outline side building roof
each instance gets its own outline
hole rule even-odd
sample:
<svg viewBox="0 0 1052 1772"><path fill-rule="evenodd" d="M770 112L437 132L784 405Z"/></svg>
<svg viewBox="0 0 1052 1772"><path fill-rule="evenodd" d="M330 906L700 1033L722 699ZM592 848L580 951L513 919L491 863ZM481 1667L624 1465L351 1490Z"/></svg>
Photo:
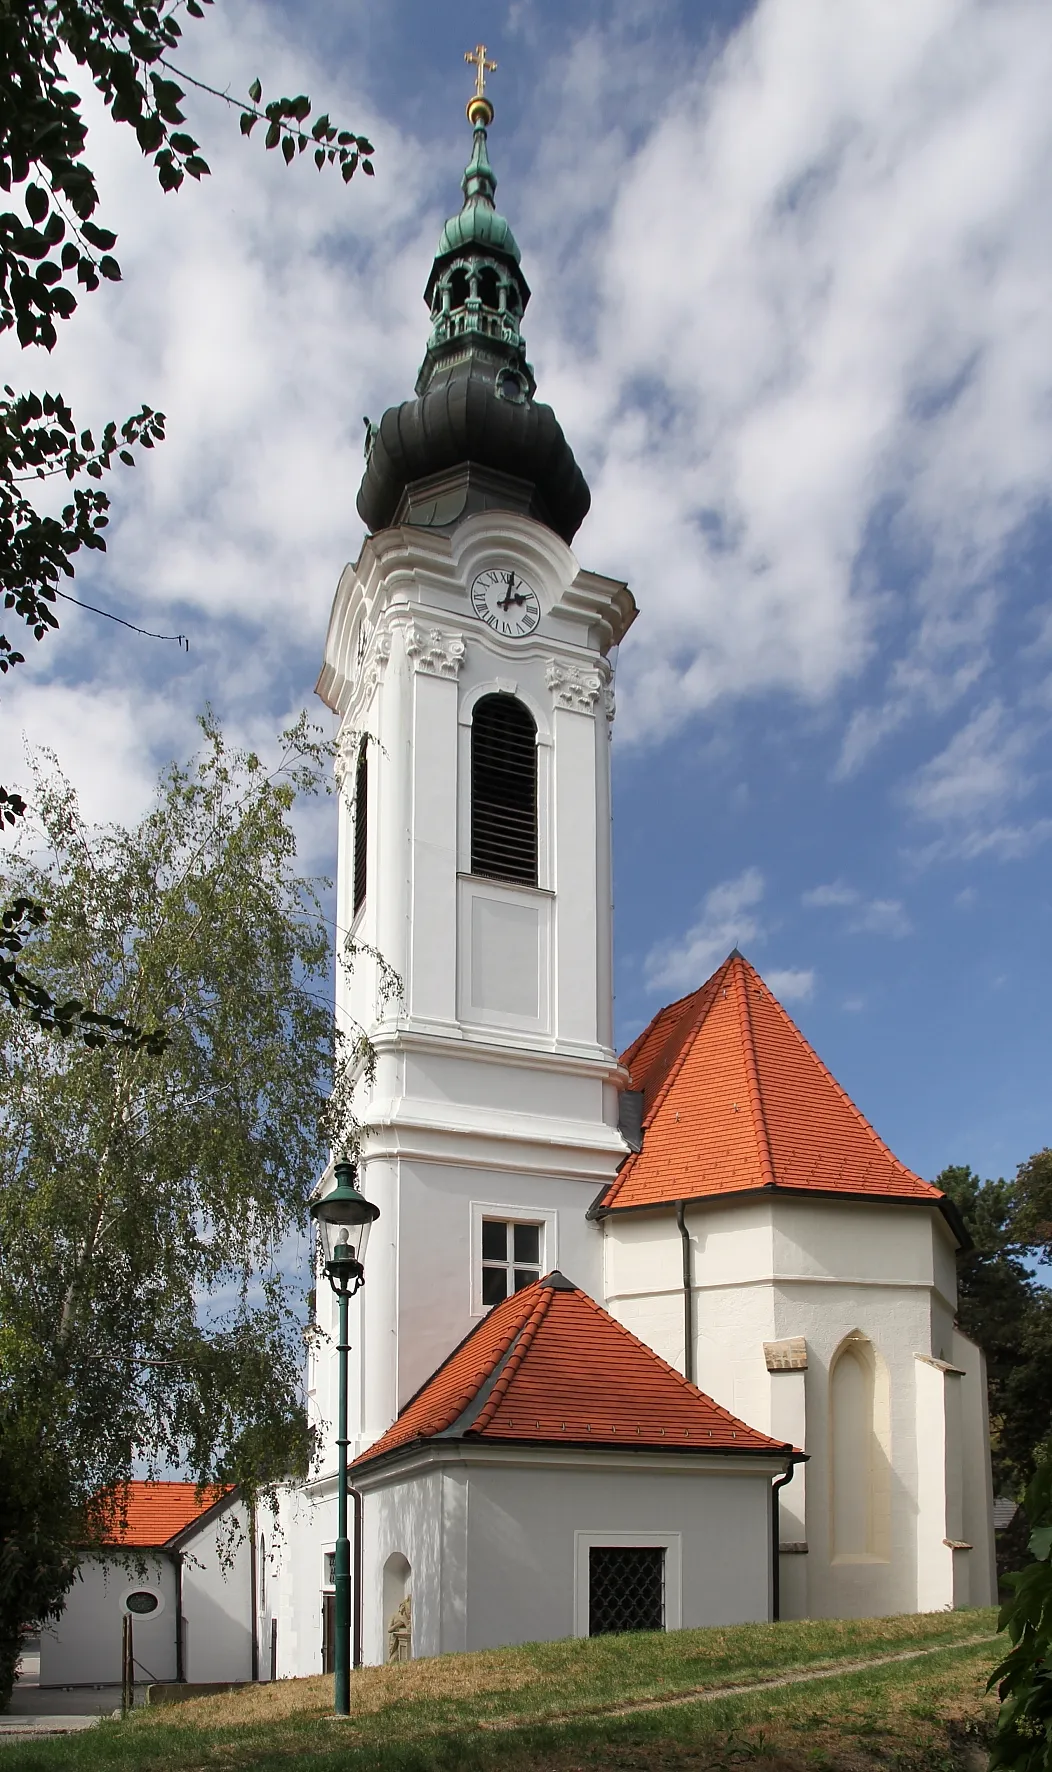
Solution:
<svg viewBox="0 0 1052 1772"><path fill-rule="evenodd" d="M593 1211L637 1208L766 1188L849 1196L921 1201L946 1209L950 1205L942 1191L909 1170L891 1151L840 1086L756 970L736 949L699 990L660 1011L621 1058L634 1089L643 1093L641 1150L631 1153Z"/></svg>
<svg viewBox="0 0 1052 1772"><path fill-rule="evenodd" d="M213 1486L200 1490L194 1482L132 1480L117 1493L100 1498L96 1506L96 1516L99 1526L98 1535L94 1542L108 1548L163 1548L233 1493L232 1486Z"/></svg>
<svg viewBox="0 0 1052 1772"><path fill-rule="evenodd" d="M438 1440L549 1444L728 1454L794 1455L794 1449L749 1427L700 1391L561 1274L555 1271L496 1305L407 1404L388 1431L353 1463L359 1471L416 1444Z"/></svg>

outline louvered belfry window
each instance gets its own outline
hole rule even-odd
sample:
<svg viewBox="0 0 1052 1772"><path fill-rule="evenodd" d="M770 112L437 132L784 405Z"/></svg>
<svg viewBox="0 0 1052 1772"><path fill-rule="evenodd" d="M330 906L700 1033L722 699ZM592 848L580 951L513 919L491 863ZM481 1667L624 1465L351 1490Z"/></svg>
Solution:
<svg viewBox="0 0 1052 1772"><path fill-rule="evenodd" d="M483 697L475 706L472 723L471 762L471 873L533 886L537 885L537 770L536 727L528 710L513 695L497 693Z"/></svg>
<svg viewBox="0 0 1052 1772"><path fill-rule="evenodd" d="M355 809L353 863L353 915L357 914L365 902L367 871L368 795L367 742L364 736L359 746L355 777Z"/></svg>

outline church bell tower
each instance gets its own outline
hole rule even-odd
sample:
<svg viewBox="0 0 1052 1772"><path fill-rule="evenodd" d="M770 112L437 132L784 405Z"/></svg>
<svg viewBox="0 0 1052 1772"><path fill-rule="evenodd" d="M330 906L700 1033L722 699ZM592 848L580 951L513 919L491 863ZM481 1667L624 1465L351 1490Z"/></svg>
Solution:
<svg viewBox="0 0 1052 1772"><path fill-rule="evenodd" d="M366 427L366 467L356 505L369 533L356 564L345 569L336 592L318 691L340 719L339 941L354 950L349 968L337 968L337 1016L369 1034L376 1061L356 1077L362 1190L381 1207L351 1334L351 1456L368 1446L494 1302L558 1265L595 1296L602 1296L602 1237L585 1212L626 1154L616 1123L621 1075L613 1048L610 761L614 652L636 613L626 585L581 569L570 546L591 502L588 488L553 410L538 400L521 328L530 293L511 226L496 209L482 49L476 91L466 110L474 133L460 211L444 225L425 291L431 329L414 396ZM335 1359L318 1361L313 1380L319 1413L330 1420Z"/></svg>

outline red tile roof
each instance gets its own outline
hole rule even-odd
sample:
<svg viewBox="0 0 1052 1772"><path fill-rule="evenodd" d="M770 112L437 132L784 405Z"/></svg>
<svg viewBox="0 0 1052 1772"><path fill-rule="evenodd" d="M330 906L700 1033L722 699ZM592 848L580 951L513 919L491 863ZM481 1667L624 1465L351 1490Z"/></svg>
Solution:
<svg viewBox="0 0 1052 1772"><path fill-rule="evenodd" d="M771 1187L889 1198L925 1199L937 1206L946 1196L906 1168L893 1154L840 1087L754 968L736 950L701 989L660 1011L623 1056L633 1088L643 1091L643 1149L629 1156L599 1205L602 1211Z"/></svg>
<svg viewBox="0 0 1052 1772"><path fill-rule="evenodd" d="M142 1548L161 1548L231 1491L229 1487L213 1487L200 1492L193 1482L133 1480L115 1497L101 1503L102 1526L99 1540L106 1545Z"/></svg>
<svg viewBox="0 0 1052 1772"><path fill-rule="evenodd" d="M555 1272L498 1304L410 1401L390 1429L355 1462L356 1469L410 1444L435 1438L641 1448L727 1454L765 1452L776 1457L793 1449L752 1429L711 1400L563 1276Z"/></svg>

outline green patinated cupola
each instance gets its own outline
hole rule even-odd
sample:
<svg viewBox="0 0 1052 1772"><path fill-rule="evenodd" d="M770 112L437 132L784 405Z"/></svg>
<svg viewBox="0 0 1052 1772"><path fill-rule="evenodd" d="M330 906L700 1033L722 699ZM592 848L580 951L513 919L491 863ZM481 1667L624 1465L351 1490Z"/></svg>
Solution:
<svg viewBox="0 0 1052 1772"><path fill-rule="evenodd" d="M463 205L444 225L424 294L431 317L430 333L413 399L386 411L378 426L367 425L367 467L357 499L358 511L372 532L401 523L447 529L479 509L510 509L534 516L570 542L590 506L590 493L553 411L535 399L536 384L520 326L531 292L521 267L521 253L508 220L495 209L496 178L489 158L487 134L494 110L482 89L484 73L493 67L482 48L467 58L478 66L478 86L466 109L473 131L472 152L461 182Z"/></svg>
<svg viewBox="0 0 1052 1772"><path fill-rule="evenodd" d="M507 353L509 373L497 385L503 397L520 398L535 391L532 370L526 360L520 322L531 293L521 268L521 253L509 223L495 208L496 178L489 160L486 121L493 114L485 100L487 110L480 115L476 108L473 150L462 179L463 207L444 226L424 295L433 316L428 350L417 381L417 393L425 391L435 367L451 353L462 352L466 345L498 348L502 357Z"/></svg>

